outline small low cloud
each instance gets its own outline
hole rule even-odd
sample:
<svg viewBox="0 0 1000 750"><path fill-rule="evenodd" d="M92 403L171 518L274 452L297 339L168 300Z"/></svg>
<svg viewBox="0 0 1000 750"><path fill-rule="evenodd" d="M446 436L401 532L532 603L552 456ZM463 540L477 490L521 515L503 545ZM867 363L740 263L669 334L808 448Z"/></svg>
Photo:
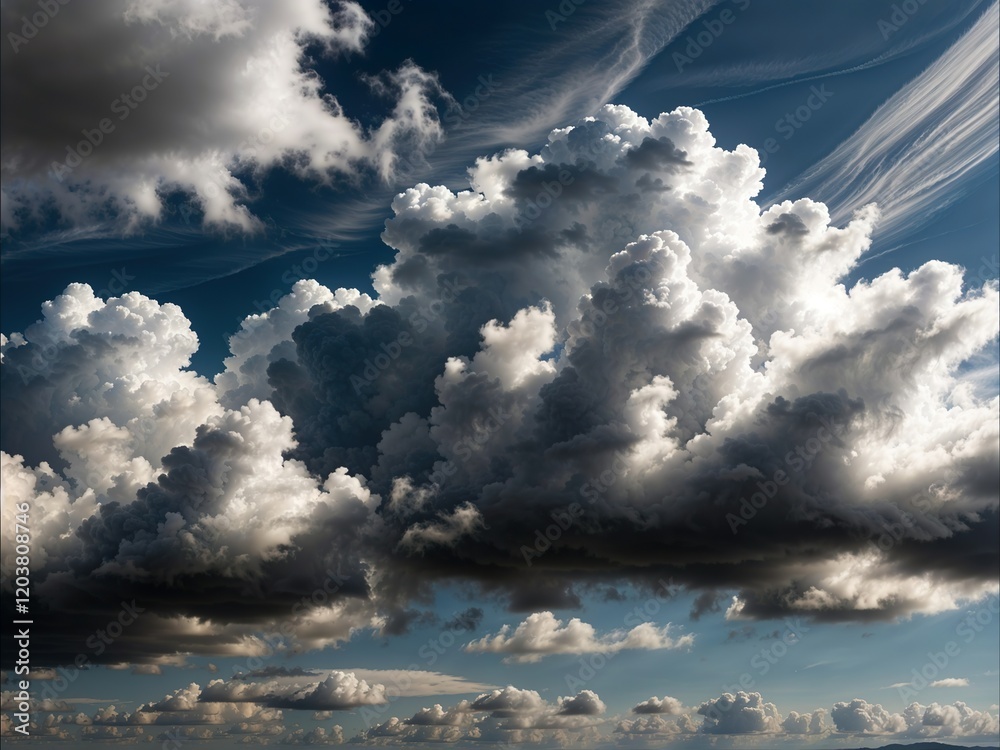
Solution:
<svg viewBox="0 0 1000 750"><path fill-rule="evenodd" d="M531 615L514 629L507 624L496 634L468 643L464 650L471 652L508 654L506 661L521 662L535 662L546 656L562 654L612 653L624 650L659 650L691 647L694 642L694 635L673 636L670 623L660 628L651 623L643 623L627 631L618 629L600 637L593 626L575 617L564 623L547 610Z"/></svg>
<svg viewBox="0 0 1000 750"><path fill-rule="evenodd" d="M969 680L966 678L944 678L939 680L936 680L930 683L930 687L942 687L946 688L955 687L965 687L969 686Z"/></svg>
<svg viewBox="0 0 1000 750"><path fill-rule="evenodd" d="M199 702L220 703L256 703L274 708L320 711L339 711L365 706L384 704L388 702L386 687L379 683L371 683L352 672L332 671L325 679L304 683L300 680L286 681L276 679L260 682L212 680L198 696Z"/></svg>

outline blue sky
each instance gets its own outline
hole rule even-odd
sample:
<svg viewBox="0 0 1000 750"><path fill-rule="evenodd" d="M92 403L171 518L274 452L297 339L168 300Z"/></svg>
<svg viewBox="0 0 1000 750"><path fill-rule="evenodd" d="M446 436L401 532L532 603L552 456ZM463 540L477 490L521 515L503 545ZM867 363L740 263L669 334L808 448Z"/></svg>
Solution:
<svg viewBox="0 0 1000 750"><path fill-rule="evenodd" d="M1000 679L997 597L997 249L1000 245L996 9L990 0L809 3L788 0L502 3L300 1L283 10L250 0L218 5L117 2L100 11L61 5L26 35L34 3L5 2L2 292L5 549L18 502L33 508L34 746L143 741L233 747L244 737L265 744L425 744L600 747L863 747L925 739L995 746ZM142 99L62 181L50 171L108 111L114 93L141 80ZM533 565L522 560L524 545L610 471L614 480ZM99 654L86 640L134 599L144 612ZM4 652L4 737L16 735L13 658ZM782 486L736 527L739 504L771 479ZM328 600L292 608L323 586L333 563L347 571ZM80 652L93 667L51 695L59 673ZM13 559L4 552L4 631L13 617ZM652 696L677 700L654 712L639 707ZM415 687L400 690L398 670L416 670ZM787 457L805 446L811 457L801 470ZM288 625L276 653L262 638ZM157 62L169 73L161 82L141 75ZM418 718L434 703L451 710L434 720Z"/></svg>

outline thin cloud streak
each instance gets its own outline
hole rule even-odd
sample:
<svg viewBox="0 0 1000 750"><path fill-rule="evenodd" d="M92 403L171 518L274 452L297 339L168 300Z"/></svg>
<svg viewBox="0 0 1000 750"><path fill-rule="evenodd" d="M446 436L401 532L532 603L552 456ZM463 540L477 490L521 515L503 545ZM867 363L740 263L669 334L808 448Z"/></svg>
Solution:
<svg viewBox="0 0 1000 750"><path fill-rule="evenodd" d="M891 62L914 52L923 46L951 32L977 10L984 3L976 2L965 11L955 15L947 22L916 38L906 40L866 61L844 68L822 72L826 68L843 64L848 58L844 54L816 56L794 61L757 64L742 63L728 67L716 67L701 71L685 71L685 84L690 85L725 85L736 86L775 81L764 87L721 97L716 97L691 105L697 107L742 99L784 87L863 71Z"/></svg>
<svg viewBox="0 0 1000 750"><path fill-rule="evenodd" d="M662 0L635 0L624 8L617 6L601 15L585 17L582 9L556 26L557 32L566 34L564 42L551 46L545 54L530 56L518 69L509 73L513 86L477 116L475 133L453 143L480 149L494 145L531 144L544 138L551 129L570 121L594 114L617 95L662 49L715 4L714 0L694 0L684 3L669 3ZM512 121L511 113L534 113L528 117ZM579 63L590 59L590 65Z"/></svg>
<svg viewBox="0 0 1000 750"><path fill-rule="evenodd" d="M834 151L772 198L772 205L793 195L807 194L828 204L835 222L842 221L860 206L877 201L882 213L876 236L884 243L896 242L967 192L997 155L1000 132L997 119L1000 48L997 41L998 5L995 1L972 28L930 67L881 106L864 125Z"/></svg>

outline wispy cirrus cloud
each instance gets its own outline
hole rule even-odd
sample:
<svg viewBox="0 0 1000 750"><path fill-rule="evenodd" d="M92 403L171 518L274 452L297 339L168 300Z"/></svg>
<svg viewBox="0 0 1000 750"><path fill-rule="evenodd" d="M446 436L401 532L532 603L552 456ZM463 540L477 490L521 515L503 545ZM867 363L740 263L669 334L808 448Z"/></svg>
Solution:
<svg viewBox="0 0 1000 750"><path fill-rule="evenodd" d="M833 220L843 220L859 207L876 200L882 210L877 235L882 243L892 243L924 222L969 190L995 163L1000 135L997 113L1000 81L1000 48L995 31L1000 18L997 2L992 2L972 27L925 71L886 101L857 131L830 154L772 197L775 203L794 194L810 194L830 205Z"/></svg>

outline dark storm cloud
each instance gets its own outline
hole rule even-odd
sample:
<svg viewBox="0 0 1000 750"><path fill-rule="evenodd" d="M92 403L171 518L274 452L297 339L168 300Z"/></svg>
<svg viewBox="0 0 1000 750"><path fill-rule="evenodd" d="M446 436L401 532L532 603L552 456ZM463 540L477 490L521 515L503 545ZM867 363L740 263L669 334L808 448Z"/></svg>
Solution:
<svg viewBox="0 0 1000 750"><path fill-rule="evenodd" d="M400 311L380 305L363 317L353 308L318 315L294 331L298 363L281 360L269 366L268 375L276 407L293 418L300 447L296 453L319 473L327 473L345 465L352 472L369 473L378 460L377 447L382 432L408 412L425 413L434 403L433 378L443 365L442 355L436 351L433 332L412 324L405 308Z"/></svg>
<svg viewBox="0 0 1000 750"><path fill-rule="evenodd" d="M388 611L385 616L384 621L378 630L382 635L391 636L407 634L413 627L425 627L437 623L437 617L431 612L427 612L414 609L405 609L395 608Z"/></svg>
<svg viewBox="0 0 1000 750"><path fill-rule="evenodd" d="M544 577L540 577L535 580L515 589L510 591L508 607L511 612L535 612L544 608L567 609L578 609L581 605L581 601L578 595L573 590L572 585L561 583L557 580L548 580Z"/></svg>
<svg viewBox="0 0 1000 750"><path fill-rule="evenodd" d="M721 608L720 601L721 595L714 591L704 591L697 596L694 601L689 615L691 619L696 621L701 619L706 614L719 612Z"/></svg>

